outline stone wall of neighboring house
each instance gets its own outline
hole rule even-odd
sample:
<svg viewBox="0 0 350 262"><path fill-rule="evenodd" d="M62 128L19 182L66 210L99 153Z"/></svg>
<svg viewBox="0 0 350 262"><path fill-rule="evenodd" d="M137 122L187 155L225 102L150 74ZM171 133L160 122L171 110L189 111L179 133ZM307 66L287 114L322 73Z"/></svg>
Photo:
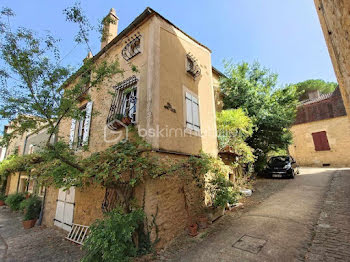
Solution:
<svg viewBox="0 0 350 262"><path fill-rule="evenodd" d="M214 69L212 73L213 77L213 87L214 91L215 103L216 112L218 112L222 111L224 105L223 103L223 99L222 95L220 91L220 77L224 77L218 71Z"/></svg>
<svg viewBox="0 0 350 262"><path fill-rule="evenodd" d="M289 152L296 160L299 165L304 166L317 166L319 167L329 163L331 167L350 167L350 161L349 149L350 145L350 125L346 115L341 117L331 118L325 120L317 121L295 125L292 126L291 131L293 134L293 143L289 148ZM316 151L315 148L312 133L320 132L325 130L326 132L330 148L330 151Z"/></svg>
<svg viewBox="0 0 350 262"><path fill-rule="evenodd" d="M8 177L6 191L6 195L13 194L17 192L17 186L19 177L19 173L14 173L16 174L12 174L9 176Z"/></svg>
<svg viewBox="0 0 350 262"><path fill-rule="evenodd" d="M7 148L6 154L6 158L13 154L17 151L18 156L23 154L24 146L24 144L27 133L22 134L24 135L19 135L13 138L10 142ZM6 190L6 194L13 194L17 192L17 188L19 176L18 172L9 176L7 182ZM9 126L6 130L6 132L11 132L11 128Z"/></svg>
<svg viewBox="0 0 350 262"><path fill-rule="evenodd" d="M336 75L341 91L348 116L350 117L350 40L350 1L346 0L314 0L316 8L330 55Z"/></svg>
<svg viewBox="0 0 350 262"><path fill-rule="evenodd" d="M335 117L346 116L346 112L341 94L340 93L340 89L336 87L336 90L329 94L323 94L308 102L308 101L305 102L300 106L298 108L295 124L307 123L309 122L318 121Z"/></svg>
<svg viewBox="0 0 350 262"><path fill-rule="evenodd" d="M40 149L47 140L49 136L45 128L37 133L26 133L13 139L10 143L8 147L8 151L7 156L9 156L14 153L18 147L18 155L20 155L32 153ZM9 176L7 183L7 188L6 190L7 194L12 194L17 193L18 188L18 192L26 192L26 182L29 178L27 174L23 173L20 175L17 173ZM52 143L54 141L54 137L51 140Z"/></svg>

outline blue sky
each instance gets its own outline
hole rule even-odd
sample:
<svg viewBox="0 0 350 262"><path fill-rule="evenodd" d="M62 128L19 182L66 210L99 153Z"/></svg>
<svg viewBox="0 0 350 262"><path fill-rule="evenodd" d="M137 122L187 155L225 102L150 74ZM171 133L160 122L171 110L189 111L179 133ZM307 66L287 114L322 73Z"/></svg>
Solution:
<svg viewBox="0 0 350 262"><path fill-rule="evenodd" d="M119 1L105 0L101 1L81 0L82 6L93 24L106 15L111 7L115 8L120 19L119 24L119 32L125 27L148 6L154 9L190 35L211 49L213 65L222 71L222 59L231 59L235 62L246 61L250 62L257 61L279 74L280 84L294 83L309 79L319 78L328 81L336 81L334 73L313 1L309 0L223 0L219 1L199 0L190 1L186 0L169 1L153 0ZM64 59L62 63L76 65L87 55L87 50L82 47L74 47L73 38L76 31L74 25L66 23L61 11L66 7L72 5L73 1L63 0L58 1L38 0L31 1L25 0L2 0L0 6L6 6L12 8L17 15L13 23L31 28L38 31L49 30L57 37L61 39L60 45ZM100 45L98 35L93 35L91 46L95 54L99 51Z"/></svg>

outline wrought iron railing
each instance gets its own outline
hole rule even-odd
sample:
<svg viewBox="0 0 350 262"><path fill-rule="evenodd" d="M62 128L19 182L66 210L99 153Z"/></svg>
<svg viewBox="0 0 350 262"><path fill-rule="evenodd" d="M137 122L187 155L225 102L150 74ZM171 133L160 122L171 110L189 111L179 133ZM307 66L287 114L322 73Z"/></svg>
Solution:
<svg viewBox="0 0 350 262"><path fill-rule="evenodd" d="M139 33L132 36L126 42L126 46L123 48L122 53L123 58L127 61L128 61L134 57L138 54L141 53L141 34Z"/></svg>
<svg viewBox="0 0 350 262"><path fill-rule="evenodd" d="M188 73L192 75L194 79L198 77L201 73L201 70L196 58L191 54L189 52L187 55L187 60L186 69Z"/></svg>
<svg viewBox="0 0 350 262"><path fill-rule="evenodd" d="M113 130L117 130L121 127L136 123L136 113L137 93L137 89L136 84L138 80L136 76L132 76L114 87L115 91L106 123L109 129Z"/></svg>

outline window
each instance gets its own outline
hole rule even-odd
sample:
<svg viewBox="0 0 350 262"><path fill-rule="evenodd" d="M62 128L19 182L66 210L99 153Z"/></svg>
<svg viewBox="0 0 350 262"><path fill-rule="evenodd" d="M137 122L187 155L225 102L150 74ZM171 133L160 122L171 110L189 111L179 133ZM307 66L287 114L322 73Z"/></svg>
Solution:
<svg viewBox="0 0 350 262"><path fill-rule="evenodd" d="M190 129L191 130L199 132L200 131L199 114L199 109L198 98L190 93L188 92L187 91L185 95L186 107L186 128Z"/></svg>
<svg viewBox="0 0 350 262"><path fill-rule="evenodd" d="M326 151L330 150L329 142L328 141L326 131L322 131L320 132L312 133L313 140L316 152L317 151Z"/></svg>
<svg viewBox="0 0 350 262"><path fill-rule="evenodd" d="M114 88L115 92L107 119L107 125L110 129L115 130L123 126L136 123L136 117L137 95L137 84L138 80L135 75L120 83ZM121 121L123 124L122 126Z"/></svg>
<svg viewBox="0 0 350 262"><path fill-rule="evenodd" d="M126 43L126 46L123 48L122 53L123 58L127 61L128 61L140 53L141 53L141 34L139 33L132 36L130 37Z"/></svg>
<svg viewBox="0 0 350 262"><path fill-rule="evenodd" d="M72 149L74 145L77 149L88 144L91 117L92 109L92 102L88 102L81 110L85 113L85 117L81 119L75 120L77 119L72 119L70 134L70 142L69 144Z"/></svg>
<svg viewBox="0 0 350 262"><path fill-rule="evenodd" d="M197 59L190 53L186 55L186 70L194 79L200 75L201 74L201 70L199 64L198 66Z"/></svg>

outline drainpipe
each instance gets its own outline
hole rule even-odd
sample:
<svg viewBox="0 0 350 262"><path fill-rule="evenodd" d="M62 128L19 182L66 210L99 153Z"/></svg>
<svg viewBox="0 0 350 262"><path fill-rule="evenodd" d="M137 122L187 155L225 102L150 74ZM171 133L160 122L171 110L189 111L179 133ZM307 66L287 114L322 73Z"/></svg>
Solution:
<svg viewBox="0 0 350 262"><path fill-rule="evenodd" d="M45 187L43 200L42 201L41 205L41 209L39 217L37 224L39 227L42 223L43 216L44 214L44 210L46 195L46 187Z"/></svg>

